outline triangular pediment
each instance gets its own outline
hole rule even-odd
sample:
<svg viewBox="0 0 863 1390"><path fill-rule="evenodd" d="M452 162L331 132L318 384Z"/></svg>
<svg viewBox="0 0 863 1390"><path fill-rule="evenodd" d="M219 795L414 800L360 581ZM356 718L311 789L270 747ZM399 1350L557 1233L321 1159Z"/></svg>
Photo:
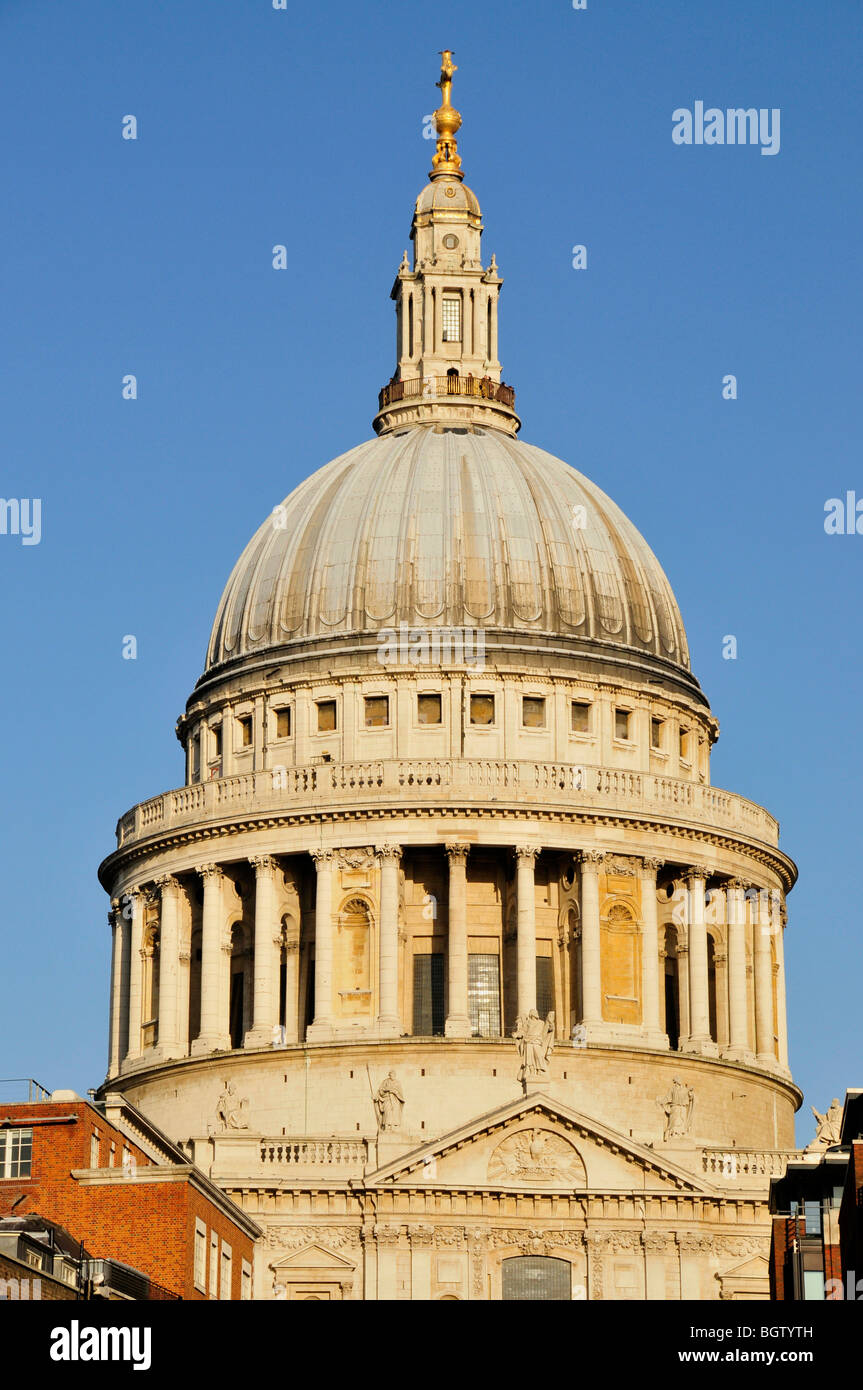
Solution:
<svg viewBox="0 0 863 1390"><path fill-rule="evenodd" d="M353 1269L351 1262L323 1246L315 1243L287 1255L270 1266L274 1271L283 1271L295 1269L310 1270L332 1270Z"/></svg>
<svg viewBox="0 0 863 1390"><path fill-rule="evenodd" d="M598 1121L541 1093L524 1097L478 1117L438 1139L399 1156L366 1177L366 1186L381 1186L429 1184L541 1191L685 1191L713 1195L718 1191L697 1174Z"/></svg>
<svg viewBox="0 0 863 1390"><path fill-rule="evenodd" d="M729 1268L718 1273L716 1277L722 1280L732 1280L758 1278L762 1278L769 1273L769 1261L766 1256L755 1255Z"/></svg>

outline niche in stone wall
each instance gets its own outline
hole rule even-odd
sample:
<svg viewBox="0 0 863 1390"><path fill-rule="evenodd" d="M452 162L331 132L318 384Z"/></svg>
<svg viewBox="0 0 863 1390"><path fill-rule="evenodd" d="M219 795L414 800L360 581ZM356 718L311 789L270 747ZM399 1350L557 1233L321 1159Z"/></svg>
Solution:
<svg viewBox="0 0 863 1390"><path fill-rule="evenodd" d="M370 1017L372 1004L371 981L371 915L369 904L361 897L353 897L345 901L338 915L335 972L340 1014L343 1018Z"/></svg>
<svg viewBox="0 0 863 1390"><path fill-rule="evenodd" d="M602 914L601 927L601 942L603 1017L606 1022L626 1024L639 1024L642 1020L640 981L641 977L641 941L635 914L629 904L613 901Z"/></svg>

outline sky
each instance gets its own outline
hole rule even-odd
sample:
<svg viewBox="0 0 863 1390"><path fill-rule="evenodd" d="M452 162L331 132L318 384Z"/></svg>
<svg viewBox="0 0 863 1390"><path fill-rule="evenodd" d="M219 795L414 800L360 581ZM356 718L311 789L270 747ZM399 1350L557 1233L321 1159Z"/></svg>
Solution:
<svg viewBox="0 0 863 1390"><path fill-rule="evenodd" d="M447 17L428 3L242 0L0 1L0 300L1 495L41 501L41 536L0 535L3 670L0 841L4 889L0 997L0 1073L85 1092L105 1077L110 933L96 866L113 848L116 819L137 801L183 783L183 756L173 726L201 670L217 602L238 553L272 507L326 461L370 436L377 392L395 366L391 287L433 151L423 119L436 108L440 48L454 49L462 166L483 207L485 260L494 252L504 279L499 333L505 380L516 386L523 438L563 458L608 491L644 534L670 577L688 630L693 667L722 726L711 779L769 808L801 876L790 898L786 956L792 1072L805 1093L798 1137L813 1136L811 1111L863 1082L858 874L863 743L854 733L861 704L860 608L863 535L825 533L825 503L862 490L860 378L862 11L856 0L667 0L660 6L610 0L461 3ZM675 143L673 113L696 106L780 111L779 146ZM287 269L272 269L275 244L287 247ZM122 398L126 375L137 378L137 400ZM586 268L572 268L575 245L587 247ZM136 637L137 659L122 658L126 637ZM138 137L122 138L130 114Z"/></svg>

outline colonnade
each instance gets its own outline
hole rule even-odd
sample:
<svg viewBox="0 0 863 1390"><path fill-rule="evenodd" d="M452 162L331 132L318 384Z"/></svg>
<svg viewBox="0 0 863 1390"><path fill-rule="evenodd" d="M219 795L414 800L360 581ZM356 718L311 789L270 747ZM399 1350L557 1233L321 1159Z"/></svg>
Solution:
<svg viewBox="0 0 863 1390"><path fill-rule="evenodd" d="M159 898L158 1036L155 1055L160 1059L229 1050L230 966L232 947L224 895L225 871L218 863L198 867L202 890L199 1030L189 1044L191 978L189 945L181 942L181 882L169 874L126 894L109 915L113 933L109 1076L144 1055L145 914L148 901ZM754 890L738 878L722 882L726 902L727 996L722 1056L788 1068L782 935L778 895L755 890L764 912L746 912ZM248 1048L269 1046L280 1023L280 964L284 950L287 1000L298 1000L300 940L285 941L277 911L277 859L264 854L248 860L255 873L252 1020L243 1042ZM687 1051L716 1056L718 1044L711 1034L706 897L708 870L695 864L674 873L685 885L686 911L676 929L680 995L680 1047ZM580 980L579 1025L583 1042L624 1041L620 1025L610 1025L604 1017L601 882L606 855L601 849L580 851L580 912L576 943ZM374 848L380 873L377 921L377 1013L366 1034L382 1038L398 1037L402 1031L399 1004L399 871L403 846L385 842ZM668 1047L663 1006L657 876L663 861L646 856L635 861L640 882L640 1025L622 1027L636 1045ZM470 1038L469 976L468 843L446 842L448 872L446 1037ZM313 1020L304 1033L309 1042L331 1039L338 1026L334 1003L336 849L312 850L315 873ZM535 872L539 845L515 845L517 1011L520 1016L537 1006L537 934ZM285 1041L299 1042L298 1009L287 1009ZM750 930L754 1001L754 1037L751 1028L747 934Z"/></svg>

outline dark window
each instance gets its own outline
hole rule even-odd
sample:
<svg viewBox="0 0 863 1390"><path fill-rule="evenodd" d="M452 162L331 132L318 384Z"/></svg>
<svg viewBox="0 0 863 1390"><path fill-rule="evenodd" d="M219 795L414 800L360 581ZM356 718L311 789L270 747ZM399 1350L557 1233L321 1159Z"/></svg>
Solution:
<svg viewBox="0 0 863 1390"><path fill-rule="evenodd" d="M327 732L334 731L337 726L337 712L336 701L319 701L317 705L318 721L318 732Z"/></svg>
<svg viewBox="0 0 863 1390"><path fill-rule="evenodd" d="M243 1043L244 973L240 971L232 975L231 982L230 1005L230 1029L231 1045L233 1049L239 1049Z"/></svg>
<svg viewBox="0 0 863 1390"><path fill-rule="evenodd" d="M541 1018L545 1019L550 1011L554 1011L554 990L553 961L551 957L536 957L536 985L537 1011Z"/></svg>
<svg viewBox="0 0 863 1390"><path fill-rule="evenodd" d="M474 725L490 725L494 723L494 695L477 694L470 697L470 722Z"/></svg>
<svg viewBox="0 0 863 1390"><path fill-rule="evenodd" d="M681 729L679 733L679 755L681 759L686 760L688 756L688 749L689 739L687 730Z"/></svg>
<svg viewBox="0 0 863 1390"><path fill-rule="evenodd" d="M278 738L285 738L291 736L291 710L290 707L276 710L276 733Z"/></svg>
<svg viewBox="0 0 863 1390"><path fill-rule="evenodd" d="M413 961L413 1035L418 1036L444 1035L445 1020L444 997L444 953L433 953L426 955L415 955Z"/></svg>
<svg viewBox="0 0 863 1390"><path fill-rule="evenodd" d="M472 1036L499 1037L501 1033L500 1020L500 976L498 955L471 953L468 957L468 977L469 1011Z"/></svg>
<svg viewBox="0 0 863 1390"><path fill-rule="evenodd" d="M442 698L440 694L434 693L427 693L418 695L418 723L423 724L442 724Z"/></svg>
<svg viewBox="0 0 863 1390"><path fill-rule="evenodd" d="M651 746L655 749L661 749L662 745L663 727L663 721L657 718L651 718Z"/></svg>
<svg viewBox="0 0 863 1390"><path fill-rule="evenodd" d="M222 735L222 728L221 725L214 729L214 742L215 756L220 757L222 753L223 742Z"/></svg>
<svg viewBox="0 0 863 1390"><path fill-rule="evenodd" d="M622 709L615 709L615 738L623 740L628 740L630 736L630 713Z"/></svg>
<svg viewBox="0 0 863 1390"><path fill-rule="evenodd" d="M589 732L590 722L590 713L591 707L589 703L577 701L572 701L572 731L575 732L585 733Z"/></svg>
<svg viewBox="0 0 863 1390"><path fill-rule="evenodd" d="M307 1028L314 1022L315 1008L315 961L311 960L308 967L307 978L305 1019Z"/></svg>
<svg viewBox="0 0 863 1390"><path fill-rule="evenodd" d="M820 1235L822 1227L821 1218L821 1204L819 1199L805 1200L803 1204L805 1224L805 1235Z"/></svg>
<svg viewBox="0 0 863 1390"><path fill-rule="evenodd" d="M253 722L251 716L245 716L238 719L241 735L241 746L246 747L251 746L253 737Z"/></svg>
<svg viewBox="0 0 863 1390"><path fill-rule="evenodd" d="M523 1300L538 1301L572 1301L572 1281L571 1266L568 1261L549 1257L531 1256L505 1258L502 1262L502 1296L505 1301Z"/></svg>
<svg viewBox="0 0 863 1390"><path fill-rule="evenodd" d="M527 728L545 728L545 699L537 697L523 697L523 725Z"/></svg>
<svg viewBox="0 0 863 1390"><path fill-rule="evenodd" d="M366 728L375 727L386 727L389 722L389 699L385 696L378 697L365 697L365 724Z"/></svg>

